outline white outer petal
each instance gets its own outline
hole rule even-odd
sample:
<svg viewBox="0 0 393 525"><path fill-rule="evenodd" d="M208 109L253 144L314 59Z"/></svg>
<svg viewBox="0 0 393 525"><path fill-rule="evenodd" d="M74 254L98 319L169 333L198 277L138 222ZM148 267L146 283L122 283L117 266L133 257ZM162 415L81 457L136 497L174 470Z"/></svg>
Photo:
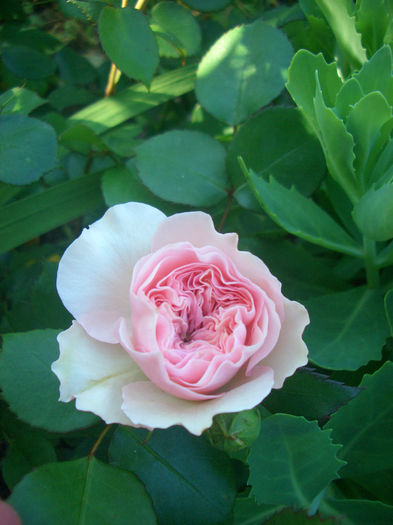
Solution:
<svg viewBox="0 0 393 525"><path fill-rule="evenodd" d="M309 316L307 311L304 306L297 302L284 298L285 319L283 323L278 341L271 353L259 363L262 365L267 366L272 368L274 372L274 389L281 388L286 378L294 374L296 369L307 364L308 360L308 350L306 345L302 339L302 335L305 327L309 324Z"/></svg>
<svg viewBox="0 0 393 525"><path fill-rule="evenodd" d="M60 381L60 400L66 402L76 397L76 407L81 410L90 411L98 415L107 423L119 423L131 425L130 421L121 409L122 399L122 388L129 383L147 379L125 350L119 345L104 343L97 341L89 336L78 323L74 322L69 329L60 333L58 339L60 350L60 358L53 363L51 368Z"/></svg>
<svg viewBox="0 0 393 525"><path fill-rule="evenodd" d="M256 366L249 377L238 380L238 384L232 382L228 391L223 393L222 397L207 401L189 401L177 398L165 393L149 381L129 384L123 388L123 403L122 408L129 418L133 426L140 426L151 429L156 428L167 428L174 425L182 425L192 434L198 435L211 426L214 415L227 412L236 412L252 408L261 402L271 391L273 384L273 372L270 368Z"/></svg>
<svg viewBox="0 0 393 525"><path fill-rule="evenodd" d="M140 203L127 203L114 206L107 211L102 218L91 225L68 247L59 263L57 282L57 288L64 305L92 337L104 342L114 343L118 342L116 328L119 317L124 317L127 321L130 317L129 288L134 265L144 255L150 253L152 239L159 225L166 217L162 212L148 205Z"/></svg>

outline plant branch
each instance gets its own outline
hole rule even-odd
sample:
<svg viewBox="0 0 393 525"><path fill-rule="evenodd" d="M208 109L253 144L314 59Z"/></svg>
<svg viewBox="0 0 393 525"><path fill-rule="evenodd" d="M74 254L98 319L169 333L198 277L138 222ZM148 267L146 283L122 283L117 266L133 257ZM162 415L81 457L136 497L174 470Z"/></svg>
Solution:
<svg viewBox="0 0 393 525"><path fill-rule="evenodd" d="M94 444L88 455L88 459L91 460L93 457L104 438L105 436L113 425L111 424L109 425L107 425L101 433Z"/></svg>

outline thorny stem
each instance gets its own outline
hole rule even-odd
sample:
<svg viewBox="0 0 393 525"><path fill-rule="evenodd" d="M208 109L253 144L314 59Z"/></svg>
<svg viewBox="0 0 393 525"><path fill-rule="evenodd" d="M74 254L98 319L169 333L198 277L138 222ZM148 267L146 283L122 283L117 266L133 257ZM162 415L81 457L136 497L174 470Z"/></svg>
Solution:
<svg viewBox="0 0 393 525"><path fill-rule="evenodd" d="M111 65L107 83L105 90L105 97L108 97L113 94L115 90L115 86L119 79L121 74L120 70L116 67L113 62ZM133 8L142 11L147 4L149 0L138 0ZM127 7L129 0L121 0L121 8Z"/></svg>
<svg viewBox="0 0 393 525"><path fill-rule="evenodd" d="M104 438L113 425L111 424L109 425L107 425L101 433L96 441L93 446L88 455L88 459L91 460Z"/></svg>

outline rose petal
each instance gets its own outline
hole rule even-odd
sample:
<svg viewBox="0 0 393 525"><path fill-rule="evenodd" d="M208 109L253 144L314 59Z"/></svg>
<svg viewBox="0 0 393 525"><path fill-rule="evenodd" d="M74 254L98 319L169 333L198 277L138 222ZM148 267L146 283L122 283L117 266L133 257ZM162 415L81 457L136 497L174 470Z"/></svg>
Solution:
<svg viewBox="0 0 393 525"><path fill-rule="evenodd" d="M173 425L183 425L191 434L199 435L212 424L213 416L220 413L236 412L252 408L262 401L270 392L274 382L272 369L265 367L255 367L248 378L238 378L230 384L230 390L224 393L222 397L206 401L192 401L176 398L164 392L150 382L136 382L123 387L123 403L122 408L134 426L142 426L148 428L167 428Z"/></svg>
<svg viewBox="0 0 393 525"><path fill-rule="evenodd" d="M310 322L308 313L304 306L295 301L291 301L285 298L284 300L285 314L285 320L282 327L278 341L271 353L261 361L262 365L270 367L274 370L274 389L281 388L286 378L294 374L296 369L307 364L308 360L308 351L307 347L302 339L303 330Z"/></svg>
<svg viewBox="0 0 393 525"><path fill-rule="evenodd" d="M271 273L266 265L260 259L249 252L237 250L238 236L234 233L221 234L215 230L213 222L210 216L202 212L190 212L177 214L167 218L160 223L153 237L152 246L153 251L158 250L168 244L187 241L197 247L214 246L223 251L231 260L241 274L262 288L274 302L279 316L283 320L284 312L281 290L281 283Z"/></svg>
<svg viewBox="0 0 393 525"><path fill-rule="evenodd" d="M83 231L81 235L66 250L59 264L57 283L58 292L65 306L79 323L84 327L88 334L103 342L117 343L117 325L119 317L130 318L129 287L134 265L142 256L150 252L152 238L158 226L166 218L162 212L148 205L140 203L127 203L111 207L102 218Z"/></svg>
<svg viewBox="0 0 393 525"><path fill-rule="evenodd" d="M78 323L74 322L69 329L60 333L58 339L60 350L60 358L52 364L52 370L60 380L60 400L66 402L76 397L76 407L81 410L91 411L99 416L108 423L115 423L130 424L129 420L121 410L122 397L121 390L123 386L134 381L144 380L145 376L123 348L119 345L115 345L99 342L89 336Z"/></svg>

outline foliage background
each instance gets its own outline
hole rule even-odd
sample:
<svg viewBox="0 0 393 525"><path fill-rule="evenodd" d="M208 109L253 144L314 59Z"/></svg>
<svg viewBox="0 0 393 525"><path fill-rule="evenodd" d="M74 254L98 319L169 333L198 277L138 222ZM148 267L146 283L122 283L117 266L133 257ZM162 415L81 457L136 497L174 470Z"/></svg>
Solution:
<svg viewBox="0 0 393 525"><path fill-rule="evenodd" d="M4 335L0 361L2 454L0 496L17 509L25 525L154 523L167 524L298 524L302 523L385 524L393 522L392 470L393 392L392 338L393 332L393 153L392 0L244 0L139 1L134 7L108 0L8 1L1 2L0 199L1 331ZM126 201L147 202L169 214L199 208L211 213L219 230L239 232L241 247L261 257L283 284L284 294L307 305L312 322L305 334L311 361L253 411L217 417L213 428L197 439L179 427L152 432L127 427L107 426L93 414L76 411L72 404L58 404L58 383L50 368L58 353L56 334L71 322L55 291L57 261L68 244L109 206Z"/></svg>

